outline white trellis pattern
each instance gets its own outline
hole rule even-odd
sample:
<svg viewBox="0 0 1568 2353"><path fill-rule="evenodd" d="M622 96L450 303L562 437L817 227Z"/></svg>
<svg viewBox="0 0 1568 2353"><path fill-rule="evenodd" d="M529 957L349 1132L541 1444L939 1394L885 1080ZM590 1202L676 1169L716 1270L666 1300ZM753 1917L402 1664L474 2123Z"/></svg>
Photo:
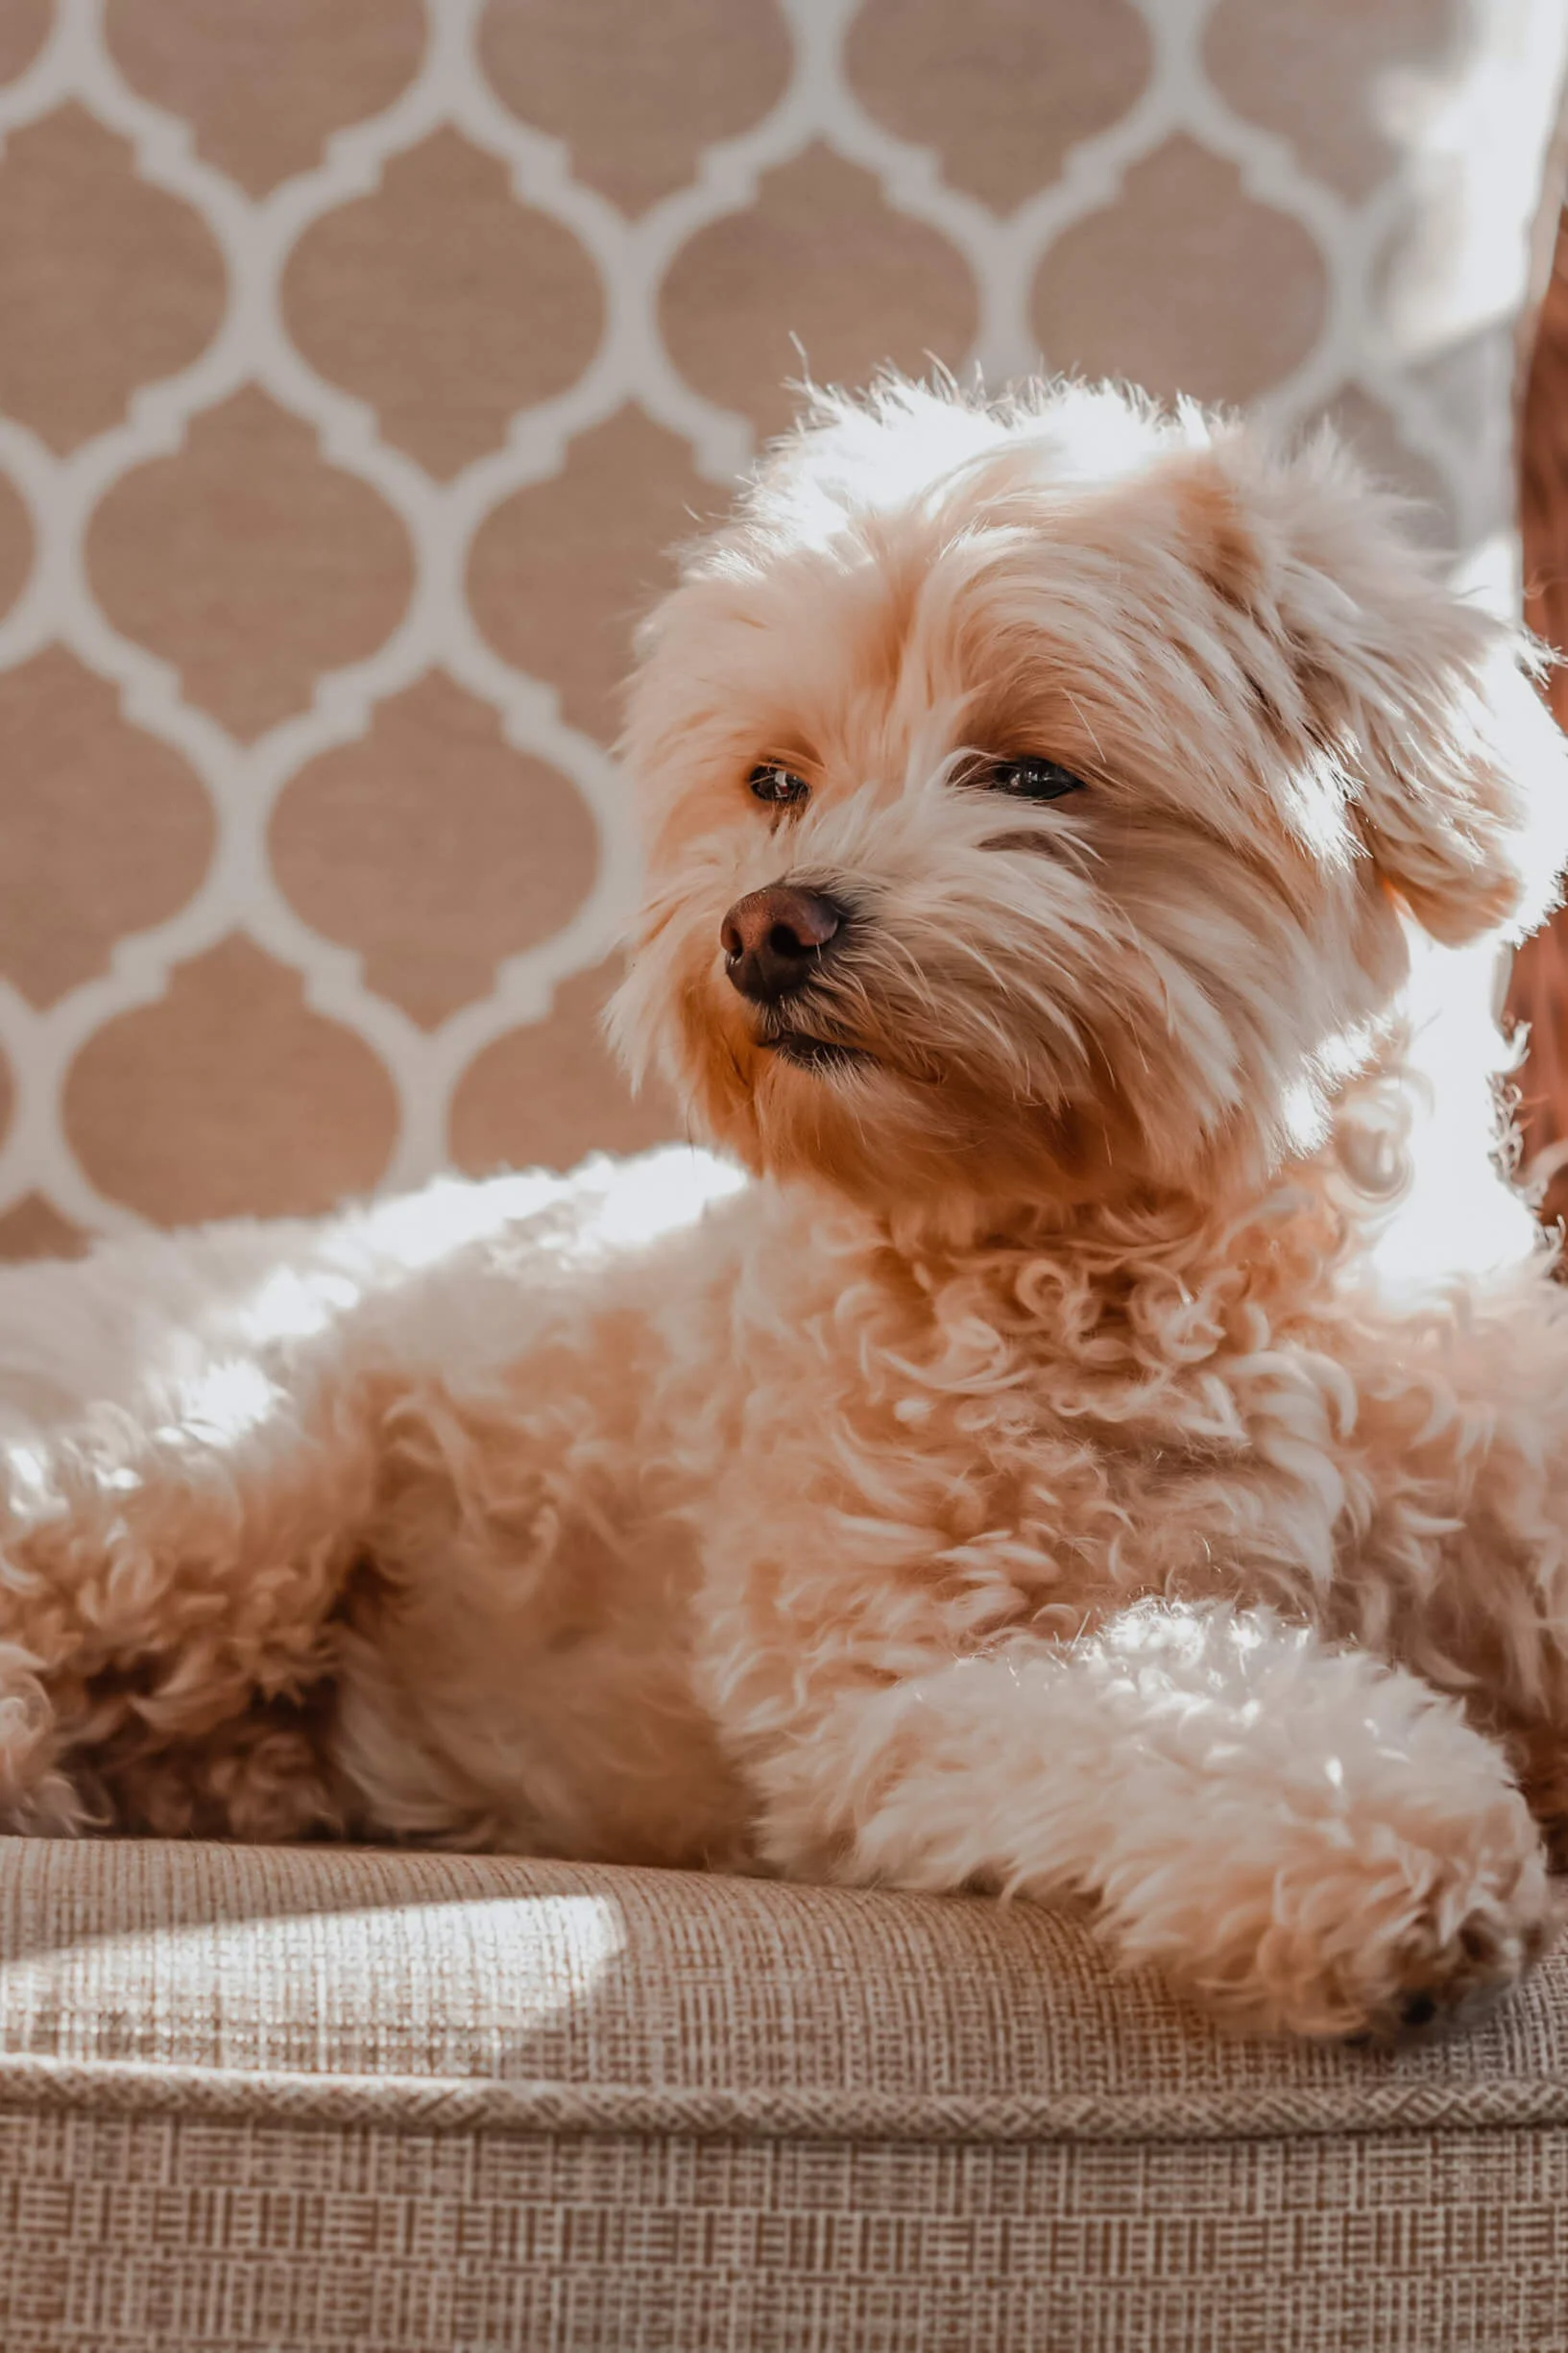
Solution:
<svg viewBox="0 0 1568 2353"><path fill-rule="evenodd" d="M1050 319L1049 258L1076 229L1115 210L1140 164L1186 140L1234 172L1237 206L1300 226L1318 260L1316 327L1258 400L1287 423L1335 407L1377 422L1380 457L1437 499L1444 528L1480 576L1508 542L1512 334L1529 288L1529 243L1568 43L1568 22L1553 0L1480 0L1463 54L1435 63L1428 33L1412 26L1411 59L1361 68L1352 28L1363 0L1321 12L1393 128L1376 184L1354 194L1314 168L1311 137L1242 112L1214 71L1215 40L1242 7L1285 24L1275 1L1135 0L1147 46L1139 92L1114 121L1069 147L1060 168L1005 215L969 189L935 148L912 144L876 116L844 65L856 0L777 0L791 56L787 78L762 119L697 154L688 182L631 215L576 168L570 140L526 123L486 77L482 0L426 0L422 57L392 104L329 133L319 161L255 195L202 154L198 126L133 82L101 0L59 0L35 52L0 89L0 243L12 142L74 104L129 144L136 177L197 215L220 252L226 287L217 331L180 372L133 386L120 420L61 449L36 415L0 413L0 471L22 500L32 540L25 580L0 625L0 680L58 646L117 691L123 722L177 751L208 796L214 843L203 879L176 911L113 938L98 968L54 994L32 987L0 942L1 1210L39 1200L70 1225L104 1231L161 1214L144 1185L117 1183L112 1145L84 1152L68 1111L70 1073L109 1023L165 999L174 973L239 933L302 982L304 1006L370 1051L396 1095L389 1141L366 1161L364 1181L412 1181L449 1157L454 1094L492 1044L556 1018L562 987L607 957L632 874L615 777L605 744L564 716L558 682L504 660L471 609L469 562L476 531L516 492L558 478L579 438L633 406L689 449L691 473L720 489L753 454L755 421L711 397L677 365L661 303L672 267L712 226L766 206L768 177L822 144L870 178L888 214L936 231L973 284L974 341L933 355L994 381L1082 357L1074 348L1039 348ZM436 668L497 716L505 741L581 795L598 841L591 885L556 929L495 959L489 987L439 1020L421 1020L367 981L364 954L309 924L284 889L269 841L278 797L310 760L364 739L380 708ZM312 430L324 465L359 480L400 521L413 553L413 586L400 619L373 652L318 674L308 703L247 740L192 694L176 660L111 622L87 556L88 526L117 484L183 449L192 425L251 385ZM505 168L518 205L559 223L597 276L604 324L591 358L568 388L514 413L502 443L444 476L389 435L373 401L327 378L290 328L282 280L312 226L378 192L386 167L446 126ZM38 838L21 820L30 746L0 743L0 861L26 862ZM613 41L625 1L578 11L585 45ZM1203 298L1244 312L1266 289L1208 283ZM900 290L868 283L860 300L874 329L880 302L902 321ZM1344 109L1365 94L1333 86L1333 43L1317 108ZM554 1156L548 1102L523 1141ZM834 368L800 321L809 362L823 375ZM752 38L747 9L718 39ZM244 1068L229 1074L243 1119ZM1015 0L1043 16L1054 0ZM301 1124L327 1116L311 1097Z"/></svg>

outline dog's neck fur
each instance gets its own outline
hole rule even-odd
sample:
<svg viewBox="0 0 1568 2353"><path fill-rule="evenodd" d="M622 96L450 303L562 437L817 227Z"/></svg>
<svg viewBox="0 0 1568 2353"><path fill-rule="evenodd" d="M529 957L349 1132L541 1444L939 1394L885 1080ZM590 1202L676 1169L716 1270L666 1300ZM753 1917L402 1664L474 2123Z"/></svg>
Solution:
<svg viewBox="0 0 1568 2353"><path fill-rule="evenodd" d="M1408 1090L1398 1070L1372 1073L1344 1090L1321 1148L1230 1188L1151 1187L1118 1202L1059 1208L950 1199L939 1207L903 1205L855 1221L886 1283L922 1300L933 1324L949 1323L970 1305L1032 1361L1069 1364L1097 1386L1193 1367L1233 1348L1250 1353L1293 1332L1316 1334L1376 1308L1381 1293L1377 1248L1401 1216L1415 1177Z"/></svg>
<svg viewBox="0 0 1568 2353"><path fill-rule="evenodd" d="M1282 1169L1269 1186L1248 1201L1218 1206L1184 1189L1149 1190L1114 1209L1026 1210L1000 1218L989 1205L965 1236L896 1213L881 1224L888 1245L928 1288L968 1278L1026 1301L1042 1325L1058 1323L1067 1295L1072 1294L1071 1322L1092 1321L1102 1335L1146 1321L1141 1310L1151 1295L1193 1301L1209 1295L1310 1316L1357 1245L1357 1220L1341 1199L1343 1178L1327 1154Z"/></svg>

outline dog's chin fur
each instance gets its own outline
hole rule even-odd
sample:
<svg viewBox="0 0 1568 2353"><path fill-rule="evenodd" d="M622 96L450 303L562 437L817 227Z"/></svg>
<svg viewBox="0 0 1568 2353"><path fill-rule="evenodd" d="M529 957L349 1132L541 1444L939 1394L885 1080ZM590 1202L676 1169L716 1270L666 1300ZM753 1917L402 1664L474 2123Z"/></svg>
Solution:
<svg viewBox="0 0 1568 2353"><path fill-rule="evenodd" d="M1554 1919L1541 1830L1568 1847L1568 1293L1500 1168L1488 967L1551 904L1568 835L1562 747L1530 687L1528 648L1458 600L1329 437L1281 455L1233 425L1068 385L989 409L892 382L865 402L821 401L648 625L624 740L649 876L613 1025L632 1065L665 1069L699 1130L760 1178L692 1154L431 1193L312 1225L137 1239L0 1283L0 1829L125 1826L269 1837L332 1831L1090 1901L1118 1947L1239 2020L1321 2034L1388 2030L1468 2015L1539 1953ZM770 885L825 893L843 917L797 993L760 1007L732 984L727 910ZM1038 802L995 789L998 762L1051 761L1082 788ZM809 789L765 806L747 780L772 763Z"/></svg>

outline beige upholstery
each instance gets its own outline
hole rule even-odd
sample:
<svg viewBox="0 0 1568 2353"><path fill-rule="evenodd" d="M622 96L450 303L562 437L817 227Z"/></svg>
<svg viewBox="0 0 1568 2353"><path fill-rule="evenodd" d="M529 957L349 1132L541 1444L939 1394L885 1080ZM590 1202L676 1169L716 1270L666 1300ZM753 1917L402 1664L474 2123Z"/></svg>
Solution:
<svg viewBox="0 0 1568 2353"><path fill-rule="evenodd" d="M535 1862L352 1853L4 1841L0 1842L0 2335L6 2353L198 2353L216 2348L570 2348L570 2353L1550 2353L1568 2344L1568 1960L1555 1962L1469 2039L1404 2054L1234 2042L1181 2015L1147 1978L1110 1977L1082 1926L1028 1908Z"/></svg>

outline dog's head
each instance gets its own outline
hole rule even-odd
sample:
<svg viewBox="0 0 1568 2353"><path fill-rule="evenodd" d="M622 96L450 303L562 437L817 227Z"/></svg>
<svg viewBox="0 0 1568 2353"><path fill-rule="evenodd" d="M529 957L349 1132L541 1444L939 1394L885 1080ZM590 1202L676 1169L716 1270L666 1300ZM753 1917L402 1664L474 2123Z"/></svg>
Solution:
<svg viewBox="0 0 1568 2353"><path fill-rule="evenodd" d="M624 746L643 815L649 879L614 1025L632 1063L662 1059L704 1130L756 1168L822 1176L862 1200L1081 1201L1266 1167L1319 1143L1335 1093L1372 1053L1407 973L1407 919L1447 943L1529 928L1548 905L1568 837L1562 748L1499 625L1456 600L1402 535L1397 511L1326 437L1287 457L1193 412L1170 419L1116 393L1058 385L1000 412L895 384L862 404L827 400L761 473L732 524L697 550L647 630Z"/></svg>

